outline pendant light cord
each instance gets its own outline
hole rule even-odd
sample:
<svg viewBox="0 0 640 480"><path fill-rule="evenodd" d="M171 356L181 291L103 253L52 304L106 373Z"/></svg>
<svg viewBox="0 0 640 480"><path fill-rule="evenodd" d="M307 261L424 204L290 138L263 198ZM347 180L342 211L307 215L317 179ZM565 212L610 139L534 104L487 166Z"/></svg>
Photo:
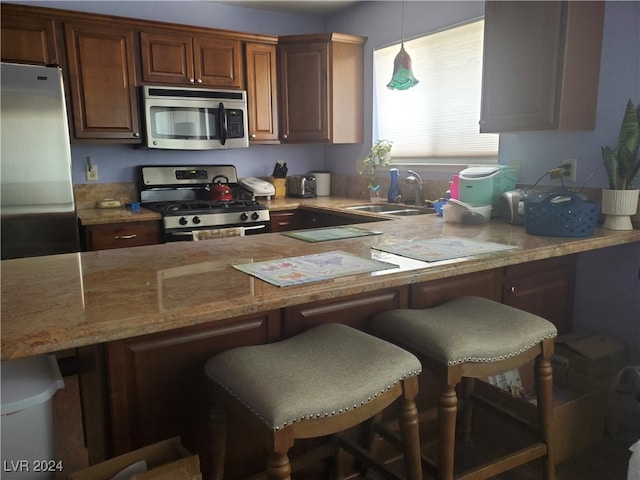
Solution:
<svg viewBox="0 0 640 480"><path fill-rule="evenodd" d="M404 31L404 17L405 5L405 1L402 2L401 19L401 26L402 36L401 45L403 48L404 44L404 36L405 38Z"/></svg>

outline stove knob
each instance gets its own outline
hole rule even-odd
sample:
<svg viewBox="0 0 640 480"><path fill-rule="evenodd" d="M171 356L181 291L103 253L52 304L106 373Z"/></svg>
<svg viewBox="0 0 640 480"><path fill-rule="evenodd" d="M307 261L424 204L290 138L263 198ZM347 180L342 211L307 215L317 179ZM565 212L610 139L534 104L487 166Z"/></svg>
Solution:
<svg viewBox="0 0 640 480"><path fill-rule="evenodd" d="M197 225L201 223L201 219L197 216L195 216L194 218L193 216L192 222Z"/></svg>
<svg viewBox="0 0 640 480"><path fill-rule="evenodd" d="M258 220L260 216L259 215L257 212L253 212L251 216L252 220Z"/></svg>
<svg viewBox="0 0 640 480"><path fill-rule="evenodd" d="M248 214L243 212L240 216L240 218L242 221L246 221L248 218Z"/></svg>
<svg viewBox="0 0 640 480"><path fill-rule="evenodd" d="M179 220L179 224L184 226L185 225L189 222L188 221L185 217L181 217Z"/></svg>

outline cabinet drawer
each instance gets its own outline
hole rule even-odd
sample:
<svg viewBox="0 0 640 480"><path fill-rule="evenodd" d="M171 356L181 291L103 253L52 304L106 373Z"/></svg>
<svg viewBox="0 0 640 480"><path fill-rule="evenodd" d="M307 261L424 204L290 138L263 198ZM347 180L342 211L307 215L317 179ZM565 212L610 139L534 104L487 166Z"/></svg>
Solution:
<svg viewBox="0 0 640 480"><path fill-rule="evenodd" d="M112 224L96 225L85 227L85 235L87 250L98 250L130 247L154 244L159 243L159 222L154 221L150 222L132 222Z"/></svg>

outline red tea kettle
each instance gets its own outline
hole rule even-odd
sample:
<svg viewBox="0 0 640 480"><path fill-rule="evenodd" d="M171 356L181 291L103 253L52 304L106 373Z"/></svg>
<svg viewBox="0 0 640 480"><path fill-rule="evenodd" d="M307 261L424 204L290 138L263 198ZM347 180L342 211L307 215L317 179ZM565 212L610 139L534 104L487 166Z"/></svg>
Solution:
<svg viewBox="0 0 640 480"><path fill-rule="evenodd" d="M204 188L209 192L210 200L217 201L231 201L233 198L232 192L228 184L228 178L223 175L217 175L212 179L212 183Z"/></svg>

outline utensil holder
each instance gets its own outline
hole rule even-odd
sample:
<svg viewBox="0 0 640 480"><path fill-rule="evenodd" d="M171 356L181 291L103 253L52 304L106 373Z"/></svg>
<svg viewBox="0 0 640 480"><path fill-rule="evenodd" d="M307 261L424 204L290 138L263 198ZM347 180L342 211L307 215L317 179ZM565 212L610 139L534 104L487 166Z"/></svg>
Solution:
<svg viewBox="0 0 640 480"><path fill-rule="evenodd" d="M275 192L274 199L281 199L285 198L286 194L286 178L277 178L271 177L270 180L273 184L275 188Z"/></svg>

